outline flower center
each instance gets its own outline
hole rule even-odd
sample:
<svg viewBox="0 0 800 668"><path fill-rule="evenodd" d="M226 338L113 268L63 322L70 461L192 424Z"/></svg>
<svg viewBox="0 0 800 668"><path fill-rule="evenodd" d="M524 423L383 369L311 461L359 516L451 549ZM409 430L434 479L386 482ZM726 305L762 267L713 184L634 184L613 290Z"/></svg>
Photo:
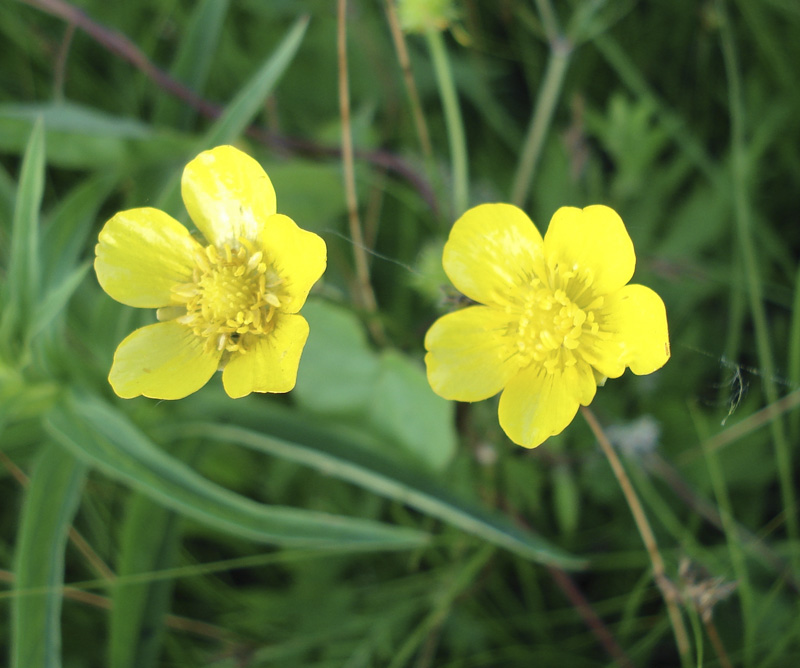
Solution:
<svg viewBox="0 0 800 668"><path fill-rule="evenodd" d="M520 303L520 312L515 333L516 345L523 367L535 362L540 364L550 373L575 365L580 357L581 348L591 344L591 339L599 335L599 326L594 311L602 305L602 297L592 299L587 289L591 281L569 281L575 277L574 272L558 274L556 267L547 285L538 278L532 279L529 289Z"/></svg>
<svg viewBox="0 0 800 668"><path fill-rule="evenodd" d="M272 329L275 312L282 304L281 279L277 272L265 263L261 251L254 252L253 244L245 239L238 239L241 245L234 251L227 243L220 249L211 244L196 254L193 281L173 287L172 294L176 301L185 305L186 313L176 320L191 327L196 335L207 339L207 347L234 352L245 352L252 335L265 335Z"/></svg>

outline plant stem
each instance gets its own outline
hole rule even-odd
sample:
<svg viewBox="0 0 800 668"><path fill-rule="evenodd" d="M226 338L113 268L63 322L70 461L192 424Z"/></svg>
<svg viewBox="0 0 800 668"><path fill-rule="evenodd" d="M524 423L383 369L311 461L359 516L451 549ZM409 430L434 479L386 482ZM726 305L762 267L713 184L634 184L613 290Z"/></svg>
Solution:
<svg viewBox="0 0 800 668"><path fill-rule="evenodd" d="M469 199L468 164L466 140L459 102L443 37L440 31L428 28L425 34L436 77L444 113L450 149L453 188L452 215L457 218L467 210Z"/></svg>
<svg viewBox="0 0 800 668"><path fill-rule="evenodd" d="M337 38L339 101L342 129L342 157L350 236L352 241L356 274L357 289L360 305L371 314L377 312L377 305L370 281L368 264L358 211L358 202L356 193L350 107L347 53L346 16L347 0L337 0ZM379 322L375 319L370 319L370 329L376 340L382 341L383 337Z"/></svg>
<svg viewBox="0 0 800 668"><path fill-rule="evenodd" d="M677 602L677 592L667 576L664 563L658 548L656 540L645 513L631 482L621 462L593 412L587 407L581 407L582 414L598 441L616 477L646 548L652 566L654 579L662 594L673 630L682 666L690 666L690 646L687 632Z"/></svg>
<svg viewBox="0 0 800 668"><path fill-rule="evenodd" d="M536 169L559 97L572 52L571 42L560 36L551 42L551 49L546 71L523 145L521 156L514 177L511 198L512 203L520 207L524 207L534 178Z"/></svg>

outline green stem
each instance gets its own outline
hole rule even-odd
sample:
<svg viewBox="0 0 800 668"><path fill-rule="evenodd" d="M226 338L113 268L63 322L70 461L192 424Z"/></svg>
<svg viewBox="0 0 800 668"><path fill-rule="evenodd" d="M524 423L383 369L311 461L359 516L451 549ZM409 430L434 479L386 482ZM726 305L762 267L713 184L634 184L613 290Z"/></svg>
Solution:
<svg viewBox="0 0 800 668"><path fill-rule="evenodd" d="M513 182L511 200L515 205L523 207L527 199L544 143L561 90L572 52L572 44L563 38L552 42L550 57L537 101L524 142L522 151Z"/></svg>
<svg viewBox="0 0 800 668"><path fill-rule="evenodd" d="M720 1L717 5L721 21L721 44L729 88L729 102L731 118L732 166L732 187L734 199L734 210L739 243L741 248L747 282L748 294L755 332L756 346L763 373L764 392L768 403L773 404L779 400L775 378L775 370L762 294L762 288L751 230L751 204L749 196L748 169L744 133L744 111L738 63L731 27L727 16L724 2ZM798 531L796 501L792 478L793 470L792 459L783 421L777 416L770 423L775 450L782 502L786 519L787 534L791 544L797 545ZM797 550L792 550L792 567L796 573L800 567L800 555Z"/></svg>
<svg viewBox="0 0 800 668"><path fill-rule="evenodd" d="M441 32L429 28L425 34L434 68L444 113L450 149L453 184L453 216L460 216L469 206L467 148L463 122L457 94L444 41Z"/></svg>

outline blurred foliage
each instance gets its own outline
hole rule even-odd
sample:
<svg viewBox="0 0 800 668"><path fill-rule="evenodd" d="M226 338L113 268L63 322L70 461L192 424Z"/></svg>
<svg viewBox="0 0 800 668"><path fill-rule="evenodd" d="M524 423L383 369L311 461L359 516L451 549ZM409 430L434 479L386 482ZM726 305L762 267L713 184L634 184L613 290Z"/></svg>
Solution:
<svg viewBox="0 0 800 668"><path fill-rule="evenodd" d="M422 35L405 36L415 93L409 94L391 28L394 2L354 0L347 3L348 58L358 200L366 250L352 243L342 176L335 3L321 0L79 2L14 0L0 4L0 525L0 650L14 668L192 666L439 667L681 665L645 548L610 469L581 419L533 452L510 445L497 425L496 401L454 406L434 396L424 379L422 339L433 318L459 305L438 261L454 212L449 136L430 44ZM638 252L637 281L653 287L666 301L673 345L671 362L652 377L623 376L599 390L592 407L619 448L653 526L692 638L692 665L791 666L800 661L800 549L795 489L800 421L800 236L796 202L800 171L800 11L792 0L703 2L459 0L443 37L467 137L469 204L509 200L526 151L535 157L530 182L523 179L525 208L542 229L559 205L609 204L623 216ZM326 238L330 268L306 308L311 330L295 393L230 401L215 382L180 403L114 397L105 379L118 341L154 316L115 303L101 291L91 270L94 241L103 222L120 209L157 204L185 222L176 187L181 169L199 150L233 141L260 161L275 183L279 210ZM378 311L359 307L353 253L366 252ZM531 148L529 128L548 99L554 104L539 147ZM563 65L563 78L547 79L554 58ZM418 133L423 119L432 149Z"/></svg>

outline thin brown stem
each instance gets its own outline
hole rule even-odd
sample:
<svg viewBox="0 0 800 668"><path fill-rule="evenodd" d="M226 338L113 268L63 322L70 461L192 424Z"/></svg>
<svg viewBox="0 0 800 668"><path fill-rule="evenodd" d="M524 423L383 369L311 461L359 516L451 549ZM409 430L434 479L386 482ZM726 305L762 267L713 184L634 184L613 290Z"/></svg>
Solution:
<svg viewBox="0 0 800 668"><path fill-rule="evenodd" d="M621 668L632 668L633 664L608 628L567 572L555 566L548 566L548 571L556 584L575 608L588 628L595 636L607 652ZM530 530L531 526L519 512L505 498L501 498L501 507L514 518L517 523Z"/></svg>
<svg viewBox="0 0 800 668"><path fill-rule="evenodd" d="M402 71L405 85L411 108L418 137L423 154L427 160L433 159L433 154L429 130L423 113L420 99L412 71L408 50L404 34L400 26L394 0L385 0L387 19L400 66Z"/></svg>
<svg viewBox="0 0 800 668"><path fill-rule="evenodd" d="M678 597L674 586L667 576L665 566L653 532L646 515L633 486L620 460L595 415L588 407L581 407L582 414L600 444L624 495L646 549L652 565L654 579L661 593L666 605L682 664L687 667L690 662L690 646L688 636L678 605Z"/></svg>
<svg viewBox="0 0 800 668"><path fill-rule="evenodd" d="M356 192L354 159L352 135L347 52L347 0L337 0L337 40L339 104L342 128L342 158L345 190L348 213L349 231L352 242L356 274L357 292L360 305L371 314L377 312L377 305L370 281L369 269L358 210L358 201ZM371 329L373 334L379 341L383 338L378 321L371 318Z"/></svg>
<svg viewBox="0 0 800 668"><path fill-rule="evenodd" d="M710 614L702 616L703 623L710 641L714 649L720 664L721 668L733 668L724 646L712 618Z"/></svg>
<svg viewBox="0 0 800 668"><path fill-rule="evenodd" d="M631 660L625 653L601 619L594 610L568 573L554 566L547 566L548 570L551 576L578 612L585 623L607 652L621 668L634 668Z"/></svg>

